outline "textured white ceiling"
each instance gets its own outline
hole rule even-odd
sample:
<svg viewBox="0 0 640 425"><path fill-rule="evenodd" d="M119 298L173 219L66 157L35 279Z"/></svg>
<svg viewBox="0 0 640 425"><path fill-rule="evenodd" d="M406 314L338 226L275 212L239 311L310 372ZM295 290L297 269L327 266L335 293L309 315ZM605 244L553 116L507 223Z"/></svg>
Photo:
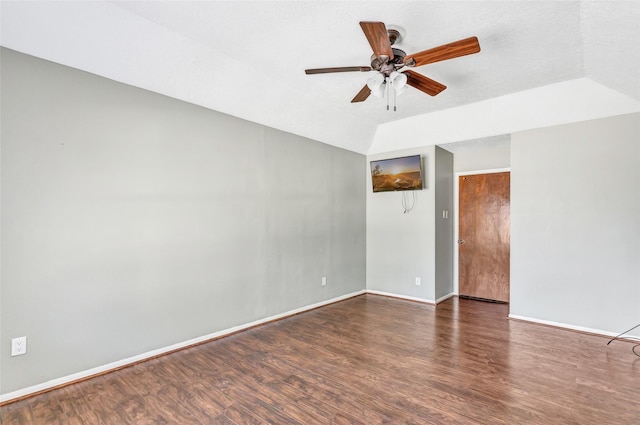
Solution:
<svg viewBox="0 0 640 425"><path fill-rule="evenodd" d="M471 125L463 107L509 96L517 104L519 95L554 84L585 78L621 93L621 99L637 109L640 104L640 2L597 1L583 2L557 1L398 1L382 2L360 1L148 1L24 2L2 1L2 45L10 48L333 145L363 153L439 142L436 136L448 127ZM404 38L395 46L412 53L471 36L480 38L481 53L416 68L419 72L448 86L439 96L431 97L411 88L398 98L398 112L386 112L384 99L370 97L366 102L351 105L350 100L366 82L367 73L305 75L304 68L368 65L371 50L357 22L364 20L381 21L402 31ZM409 117L416 123L429 122L429 126L414 126L409 134L374 142L388 132L378 130L396 128ZM498 125L483 129L474 136L485 137L503 133L506 127ZM438 120L427 118L438 111L448 124L438 130ZM474 137L473 127L459 137ZM549 90L541 90L539 96L548 96ZM588 101L600 102L595 95Z"/></svg>

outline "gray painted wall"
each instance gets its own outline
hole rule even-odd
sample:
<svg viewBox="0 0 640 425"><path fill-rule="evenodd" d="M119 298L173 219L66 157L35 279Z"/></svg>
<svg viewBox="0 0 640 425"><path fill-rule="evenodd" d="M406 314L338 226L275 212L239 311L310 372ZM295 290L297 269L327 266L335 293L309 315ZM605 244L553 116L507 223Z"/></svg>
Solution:
<svg viewBox="0 0 640 425"><path fill-rule="evenodd" d="M502 135L451 143L443 144L439 146L454 154L454 172L458 173L476 171L508 168L510 165L510 145L511 135Z"/></svg>
<svg viewBox="0 0 640 425"><path fill-rule="evenodd" d="M436 300L453 293L454 247L454 202L453 198L454 188L454 176L453 172L454 162L453 154L444 149L435 146L435 211L434 215L435 225L435 296ZM446 211L446 217L443 216L443 211Z"/></svg>
<svg viewBox="0 0 640 425"><path fill-rule="evenodd" d="M512 134L511 149L511 213L512 227L511 250L511 314L614 333L621 332L640 323L640 114L627 115Z"/></svg>
<svg viewBox="0 0 640 425"><path fill-rule="evenodd" d="M424 189L420 191L398 192L385 192L373 193L370 170L366 171L367 191L367 263L367 289L381 292L435 301L435 223L434 219L435 201L435 145L426 147L390 152L368 156L368 161L419 154L422 156L423 164ZM402 193L411 201L416 195L416 203L413 210L405 214L402 205ZM421 277L421 286L415 286L415 277Z"/></svg>
<svg viewBox="0 0 640 425"><path fill-rule="evenodd" d="M1 393L6 393L211 333L365 289L365 156L346 151L25 55L2 48L2 194L1 217L2 234L1 339ZM28 336L28 354L10 358L11 337ZM320 278L327 275L328 285L321 288Z"/></svg>

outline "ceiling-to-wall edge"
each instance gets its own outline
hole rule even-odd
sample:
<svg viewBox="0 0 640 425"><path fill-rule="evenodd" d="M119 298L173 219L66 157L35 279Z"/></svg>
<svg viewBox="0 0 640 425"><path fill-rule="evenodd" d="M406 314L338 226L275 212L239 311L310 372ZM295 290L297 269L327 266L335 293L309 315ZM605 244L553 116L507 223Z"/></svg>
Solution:
<svg viewBox="0 0 640 425"><path fill-rule="evenodd" d="M513 132L547 127L636 112L640 112L640 101L634 99L602 85L588 78L579 78L507 95L472 104L435 112L390 123L379 125L369 150L367 154L373 154L421 146L455 142L513 133Z"/></svg>
<svg viewBox="0 0 640 425"><path fill-rule="evenodd" d="M640 59L636 46L640 31L635 23L640 13L639 6L620 7L621 2L576 2L576 7L569 7L580 19L579 38L571 45L583 56L582 72L561 73L571 62L567 55L550 62L543 61L550 55L541 55L540 67L508 74L494 89L511 86L517 79L553 70L548 78L534 81L556 81L577 76L582 77L485 101L413 117L376 127L379 118L372 113L352 115L353 105L346 102L326 107L305 80L304 85L284 96L282 78L265 72L264 65L233 58L228 51L228 42L208 43L109 1L85 2L17 2L2 3L2 45L9 48L212 109L218 111L362 154L390 151L418 146L460 141L546 126L580 121L636 111L640 96L640 83L636 77ZM230 84L229 74L234 75L250 96L239 95L238 84ZM606 101L601 103L602 86L627 94L605 94ZM580 86L585 90L567 102L564 97ZM292 111L304 111L306 116L298 120ZM489 42L482 50L489 54ZM607 112L610 103L617 105ZM626 96L633 100L630 108Z"/></svg>
<svg viewBox="0 0 640 425"><path fill-rule="evenodd" d="M86 4L79 2L8 2L2 5L2 28L0 45L10 49L200 106L361 154L366 154L366 144L357 143L362 139L368 141L373 137L374 127L363 121L354 126L346 120L332 122L330 126L318 120L293 120L282 111L286 104L296 110L304 108L303 96L283 96L280 86L281 82L261 71L260 66L248 66L226 55L222 45L219 49L188 37L162 25L130 12L109 1L93 1ZM248 99L238 91L238 81L261 95ZM309 116L322 116L322 105L313 105ZM104 36L112 32L117 29L118 37ZM229 70L233 71L234 79L230 81ZM70 15L74 17L71 25L69 19ZM220 65L223 57L224 66Z"/></svg>

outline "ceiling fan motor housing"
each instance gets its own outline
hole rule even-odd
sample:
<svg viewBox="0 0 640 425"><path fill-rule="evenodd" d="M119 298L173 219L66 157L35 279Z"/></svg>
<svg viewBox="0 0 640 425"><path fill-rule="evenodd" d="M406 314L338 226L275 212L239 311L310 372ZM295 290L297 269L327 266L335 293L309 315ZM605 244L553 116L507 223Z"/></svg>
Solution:
<svg viewBox="0 0 640 425"><path fill-rule="evenodd" d="M404 59L406 56L406 54L402 49L392 48L393 54L393 59L389 59L389 56L383 55L378 57L374 55L371 56L371 68L382 73L387 77L392 72L400 69L405 66Z"/></svg>

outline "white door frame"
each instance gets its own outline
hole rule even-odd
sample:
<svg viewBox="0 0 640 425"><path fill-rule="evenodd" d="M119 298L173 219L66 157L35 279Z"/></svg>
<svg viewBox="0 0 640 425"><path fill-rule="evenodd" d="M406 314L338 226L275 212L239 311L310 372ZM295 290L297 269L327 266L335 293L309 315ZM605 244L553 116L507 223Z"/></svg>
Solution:
<svg viewBox="0 0 640 425"><path fill-rule="evenodd" d="M459 176L483 174L488 174L506 172L511 172L511 167L506 168L488 169L471 171L455 172L454 187L454 248L453 259L454 263L453 278L453 291L455 295L459 295L459 251L458 247L459 233Z"/></svg>

